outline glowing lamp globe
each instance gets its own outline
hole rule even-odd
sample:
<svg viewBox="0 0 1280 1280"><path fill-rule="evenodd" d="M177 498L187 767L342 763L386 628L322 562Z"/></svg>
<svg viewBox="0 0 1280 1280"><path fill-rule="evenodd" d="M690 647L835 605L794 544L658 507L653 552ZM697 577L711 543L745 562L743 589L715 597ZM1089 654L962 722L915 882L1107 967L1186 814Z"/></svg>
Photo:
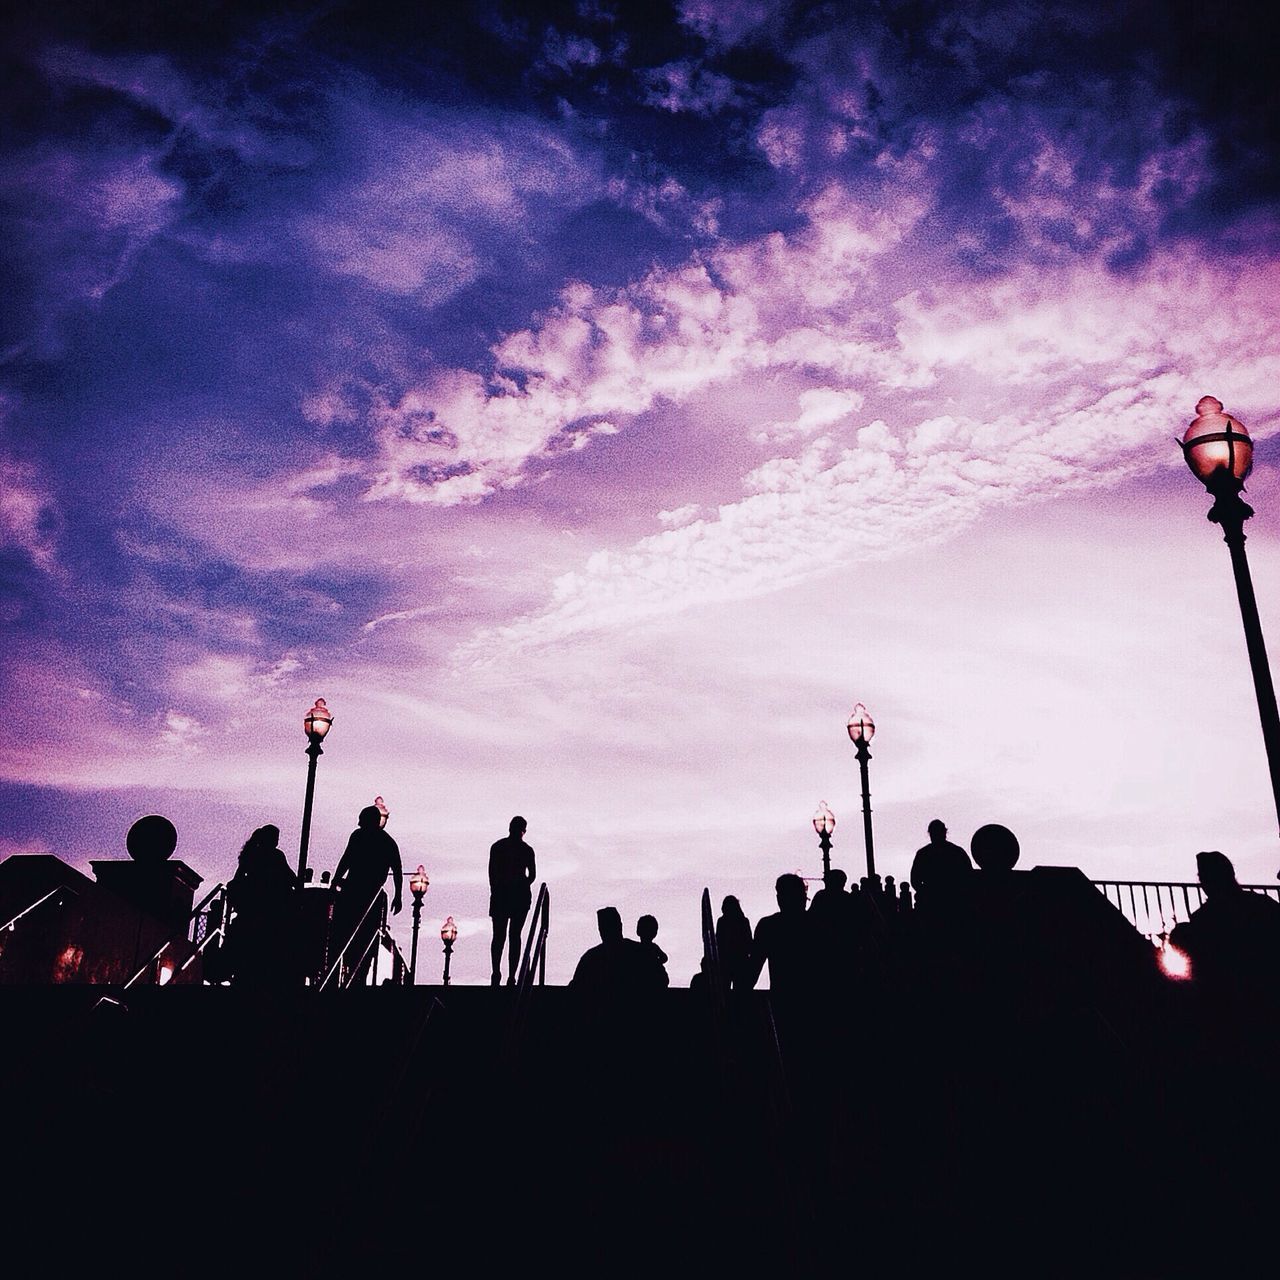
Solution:
<svg viewBox="0 0 1280 1280"><path fill-rule="evenodd" d="M441 926L440 935L443 942L451 944L456 940L457 934L457 927L451 915Z"/></svg>
<svg viewBox="0 0 1280 1280"><path fill-rule="evenodd" d="M835 816L824 800L819 806L813 817L813 826L819 836L829 835L834 831L836 823Z"/></svg>
<svg viewBox="0 0 1280 1280"><path fill-rule="evenodd" d="M864 704L859 702L854 707L847 724L848 733L851 740L856 743L862 741L870 742L875 732L875 723Z"/></svg>
<svg viewBox="0 0 1280 1280"><path fill-rule="evenodd" d="M411 875L409 880L411 892L417 895L424 894L429 886L429 879L424 867L421 863L415 872Z"/></svg>
<svg viewBox="0 0 1280 1280"><path fill-rule="evenodd" d="M1252 441L1247 430L1241 422L1224 412L1222 403L1214 397L1205 396L1196 405L1197 416L1188 427L1180 443L1188 466L1196 477L1208 486L1215 474L1224 471L1242 483L1252 469Z"/></svg>
<svg viewBox="0 0 1280 1280"><path fill-rule="evenodd" d="M378 809L380 816L380 828L385 828L389 818L389 810L386 805L382 796L380 795L374 798L373 806Z"/></svg>
<svg viewBox="0 0 1280 1280"><path fill-rule="evenodd" d="M325 699L319 697L313 706L306 714L304 718L304 730L309 739L317 745L321 742L331 727L333 716L326 706Z"/></svg>

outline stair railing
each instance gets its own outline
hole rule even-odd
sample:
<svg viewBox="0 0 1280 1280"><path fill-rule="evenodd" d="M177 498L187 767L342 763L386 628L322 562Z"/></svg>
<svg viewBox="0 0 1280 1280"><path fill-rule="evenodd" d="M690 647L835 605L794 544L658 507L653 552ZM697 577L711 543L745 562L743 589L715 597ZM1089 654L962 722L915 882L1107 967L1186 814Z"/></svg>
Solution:
<svg viewBox="0 0 1280 1280"><path fill-rule="evenodd" d="M508 1033L506 1050L509 1061L514 1063L518 1056L523 1035L535 967L538 974L538 986L545 986L545 957L550 915L550 904L548 886L543 882L538 893L515 986L515 999Z"/></svg>
<svg viewBox="0 0 1280 1280"><path fill-rule="evenodd" d="M386 939L390 940L395 954L399 959L399 965L403 967L403 959L390 934L387 924L387 900L385 891L379 891L370 901L318 987L322 991L328 988L332 980L337 976L336 989L349 989L354 983L355 976L360 972L371 951ZM344 962L371 913L376 907L379 912L378 924L356 963L344 971ZM377 979L377 952L374 951L373 979L375 984Z"/></svg>
<svg viewBox="0 0 1280 1280"><path fill-rule="evenodd" d="M65 885L59 885L44 894L31 903L6 923L0 926L0 932L8 931L13 932L22 920L36 911L43 905L59 898L64 894L74 898L78 896L77 891L69 886Z"/></svg>
<svg viewBox="0 0 1280 1280"><path fill-rule="evenodd" d="M196 944L179 969L184 972L215 938L225 940L229 909L226 883L218 882L192 910L182 928L169 936L142 966L125 983L123 989L127 990L157 965L163 955L174 947L179 940ZM208 926L209 918L216 913L217 923L211 930Z"/></svg>

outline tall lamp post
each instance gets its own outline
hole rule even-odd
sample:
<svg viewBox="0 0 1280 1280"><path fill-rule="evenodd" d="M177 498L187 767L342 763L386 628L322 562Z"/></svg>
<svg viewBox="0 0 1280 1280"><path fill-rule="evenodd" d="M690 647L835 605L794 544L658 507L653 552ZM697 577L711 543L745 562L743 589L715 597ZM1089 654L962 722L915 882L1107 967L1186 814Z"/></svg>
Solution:
<svg viewBox="0 0 1280 1280"><path fill-rule="evenodd" d="M418 869L409 877L409 884L413 897L411 954L409 970L409 982L412 986L416 980L416 965L423 898L429 885L429 878L423 865L419 864Z"/></svg>
<svg viewBox="0 0 1280 1280"><path fill-rule="evenodd" d="M831 836L836 824L835 816L824 800L819 806L813 817L813 826L818 835L820 848L822 856L824 885L830 871L830 864Z"/></svg>
<svg viewBox="0 0 1280 1280"><path fill-rule="evenodd" d="M450 963L453 946L457 936L457 927L452 916L449 916L441 927L440 934L444 949L443 986L450 986Z"/></svg>
<svg viewBox="0 0 1280 1280"><path fill-rule="evenodd" d="M298 889L302 889L305 883L316 770L318 758L322 751L321 744L332 724L333 718L323 698L317 698L315 705L304 715L304 730L309 741L306 753L309 759L300 841L297 876Z"/></svg>
<svg viewBox="0 0 1280 1280"><path fill-rule="evenodd" d="M865 705L860 702L855 705L847 723L847 730L850 738L854 743L860 768L863 810L864 838L867 876L874 882L875 876L873 837L869 794L868 763L871 758L868 745L875 732L875 724Z"/></svg>
<svg viewBox="0 0 1280 1280"><path fill-rule="evenodd" d="M1229 549L1259 711L1278 822L1280 824L1280 718L1245 548L1244 523L1255 511L1239 497L1252 467L1253 443L1244 425L1224 411L1221 401L1206 395L1196 405L1197 418L1190 423L1180 444L1188 466L1215 500L1206 518L1220 525Z"/></svg>

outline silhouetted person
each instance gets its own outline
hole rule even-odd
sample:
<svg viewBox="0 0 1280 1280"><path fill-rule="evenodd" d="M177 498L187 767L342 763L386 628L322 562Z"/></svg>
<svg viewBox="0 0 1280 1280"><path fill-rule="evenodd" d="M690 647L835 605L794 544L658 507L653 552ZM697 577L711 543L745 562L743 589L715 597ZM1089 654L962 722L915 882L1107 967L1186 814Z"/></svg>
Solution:
<svg viewBox="0 0 1280 1280"><path fill-rule="evenodd" d="M752 939L751 926L736 896L728 895L722 901L722 913L715 928L720 969L726 989L746 989L751 987L755 979L751 969Z"/></svg>
<svg viewBox="0 0 1280 1280"><path fill-rule="evenodd" d="M621 917L616 908L606 907L596 911L601 943L585 952L578 962L571 985L589 997L605 1001L630 998L666 987L669 981L666 971L653 952L648 951L642 943L624 938Z"/></svg>
<svg viewBox="0 0 1280 1280"><path fill-rule="evenodd" d="M649 955L665 968L668 960L667 954L657 945L655 940L658 929L658 922L654 916L647 914L640 917L637 922L636 931L641 945Z"/></svg>
<svg viewBox="0 0 1280 1280"><path fill-rule="evenodd" d="M833 868L824 873L824 886L815 895L808 909L808 922L814 954L813 958L821 977L829 981L848 981L855 969L861 949L866 940L861 901L846 891L847 876L843 870Z"/></svg>
<svg viewBox="0 0 1280 1280"><path fill-rule="evenodd" d="M234 984L248 986L272 986L288 981L292 947L295 876L278 845L280 830L273 825L266 825L254 831L241 850L236 873L228 884L227 894L235 914L229 932Z"/></svg>
<svg viewBox="0 0 1280 1280"><path fill-rule="evenodd" d="M810 918L820 919L826 916L839 917L845 913L846 901L850 898L846 891L847 875L843 870L833 868L823 874L823 889L818 890L809 906Z"/></svg>
<svg viewBox="0 0 1280 1280"><path fill-rule="evenodd" d="M928 824L929 843L916 852L910 872L910 882L917 896L917 904L927 909L953 895L973 869L967 853L959 846L946 839L947 828L941 820L935 819Z"/></svg>
<svg viewBox="0 0 1280 1280"><path fill-rule="evenodd" d="M338 893L336 920L339 938L350 943L346 952L347 964L359 967L351 982L360 984L372 958L370 946L379 924L379 907L369 908L391 874L394 881L393 915L402 910L402 865L397 843L381 826L381 812L375 805L360 810L357 829L352 832L333 879L333 887Z"/></svg>
<svg viewBox="0 0 1280 1280"><path fill-rule="evenodd" d="M789 994L801 991L811 976L813 967L813 950L806 912L807 891L803 878L793 873L778 876L775 887L779 911L760 920L756 927L752 950L749 987L755 985L765 964L769 964L770 988L774 992Z"/></svg>
<svg viewBox="0 0 1280 1280"><path fill-rule="evenodd" d="M1188 919L1173 928L1169 941L1190 957L1192 979L1204 985L1280 996L1276 989L1280 979L1280 903L1239 886L1232 862L1218 850L1197 853L1197 875L1207 899Z"/></svg>
<svg viewBox="0 0 1280 1280"><path fill-rule="evenodd" d="M489 913L492 920L493 932L491 944L491 985L498 986L501 981L501 967L504 942L508 945L508 984L513 986L520 953L522 930L531 905L531 886L536 877L535 851L522 839L528 824L522 816L516 815L510 820L508 836L495 842L490 849L488 874L490 887Z"/></svg>

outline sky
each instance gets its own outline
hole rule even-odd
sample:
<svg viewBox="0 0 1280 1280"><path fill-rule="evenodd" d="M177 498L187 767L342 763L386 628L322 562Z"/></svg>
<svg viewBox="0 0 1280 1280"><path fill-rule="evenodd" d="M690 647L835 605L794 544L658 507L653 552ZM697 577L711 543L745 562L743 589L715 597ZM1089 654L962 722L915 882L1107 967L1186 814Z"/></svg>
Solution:
<svg viewBox="0 0 1280 1280"><path fill-rule="evenodd" d="M211 883L227 878L251 829L272 821L295 858L306 769L302 716L319 695L336 715L318 770L310 865L332 870L361 807L384 795L406 866L428 868L422 978L435 975L442 918L459 921L454 980L488 980L487 848L520 812L553 901L547 978L566 982L603 906L656 915L675 986L697 971L701 889L767 914L779 872L821 870L811 815L824 799L836 813L834 864L863 871L858 770L844 724L856 700L876 718L870 775L878 871L902 877L935 816L963 843L986 821L1014 829L1025 865L1074 865L1094 878L1193 880L1196 850L1222 848L1246 883L1275 881L1278 826L1226 549L1176 445L1202 394L1216 395L1258 438L1248 545L1266 633L1280 645L1280 452L1276 448L1280 251L1274 9L1186 4L809 4L692 0L671 4L61 4L7 19L0 89L0 854L52 851L77 866L123 854L128 824L155 811L177 823L180 856Z"/></svg>

